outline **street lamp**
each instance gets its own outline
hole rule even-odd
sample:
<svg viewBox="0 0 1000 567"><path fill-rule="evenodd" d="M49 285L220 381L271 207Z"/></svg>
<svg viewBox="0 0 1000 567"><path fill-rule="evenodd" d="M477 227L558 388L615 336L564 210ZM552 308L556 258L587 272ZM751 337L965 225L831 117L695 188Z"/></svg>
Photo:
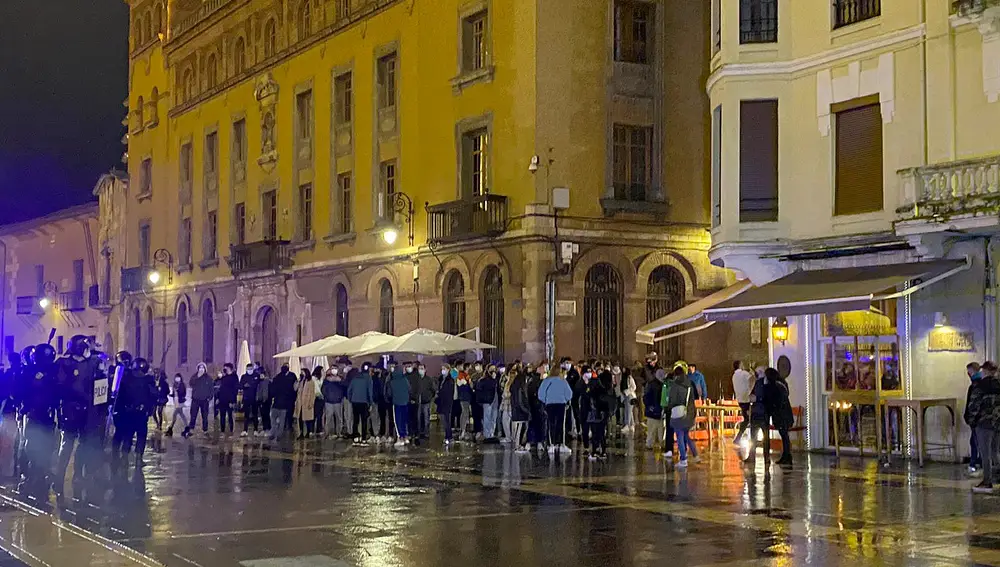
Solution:
<svg viewBox="0 0 1000 567"><path fill-rule="evenodd" d="M45 310L49 307L51 303L48 297L43 297L39 299L38 304L41 309Z"/></svg>
<svg viewBox="0 0 1000 567"><path fill-rule="evenodd" d="M153 285L157 285L161 278L159 271L155 270L151 270L148 275L148 281Z"/></svg>
<svg viewBox="0 0 1000 567"><path fill-rule="evenodd" d="M43 294L38 300L38 305L42 310L46 310L53 305L52 299L58 291L57 285L51 281L45 281L42 287Z"/></svg>
<svg viewBox="0 0 1000 567"><path fill-rule="evenodd" d="M147 278L150 284L157 285L163 280L163 275L158 266L163 266L166 270L166 284L172 283L173 256L166 248L162 248L155 251L153 255L153 268L147 273Z"/></svg>
<svg viewBox="0 0 1000 567"><path fill-rule="evenodd" d="M408 242L411 247L414 242L414 231L413 224L414 208L412 200L408 195L399 190L388 195L388 215L380 211L382 218L376 225L375 230L380 233L384 242L389 245L393 245L397 241L399 234L399 227L395 221L395 214L401 214L408 228Z"/></svg>

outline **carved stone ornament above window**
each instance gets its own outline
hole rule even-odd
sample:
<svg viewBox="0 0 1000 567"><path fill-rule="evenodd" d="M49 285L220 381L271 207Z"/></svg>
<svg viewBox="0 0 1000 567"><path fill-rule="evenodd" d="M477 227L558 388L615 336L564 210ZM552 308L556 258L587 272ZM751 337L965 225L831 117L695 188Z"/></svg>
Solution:
<svg viewBox="0 0 1000 567"><path fill-rule="evenodd" d="M982 65L984 93L991 104L1000 100L1000 3L996 0L981 0L977 2L973 1L968 2L974 7L968 10L958 12L965 20L976 25L982 37Z"/></svg>
<svg viewBox="0 0 1000 567"><path fill-rule="evenodd" d="M259 104L262 118L261 125L261 154L257 161L260 167L269 173L274 170L278 160L278 153L276 147L276 122L275 115L279 89L278 85L269 72L257 79L255 90L255 96Z"/></svg>

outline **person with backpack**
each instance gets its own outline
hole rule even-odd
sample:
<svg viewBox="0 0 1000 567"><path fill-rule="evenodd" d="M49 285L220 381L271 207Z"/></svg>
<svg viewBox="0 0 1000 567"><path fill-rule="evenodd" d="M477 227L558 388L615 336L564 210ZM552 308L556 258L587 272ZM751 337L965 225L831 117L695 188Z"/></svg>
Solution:
<svg viewBox="0 0 1000 567"><path fill-rule="evenodd" d="M790 402L790 393L788 383L775 368L767 368L764 372L765 379L768 389L767 396L768 412L771 423L777 430L782 441L782 455L776 464L790 466L792 465L791 448L789 434L789 430L794 424L794 416Z"/></svg>
<svg viewBox="0 0 1000 567"><path fill-rule="evenodd" d="M987 361L980 368L981 378L975 381L969 389L964 418L970 427L974 428L980 456L983 464L983 480L971 490L976 493L993 494L994 467L996 463L997 432L1000 427L1000 380L996 378L997 368L993 362Z"/></svg>
<svg viewBox="0 0 1000 567"><path fill-rule="evenodd" d="M652 450L657 444L662 445L665 441L665 427L663 411L661 400L664 388L665 370L658 368L651 379L647 382L643 395L644 414L647 422L647 431L646 448Z"/></svg>
<svg viewBox="0 0 1000 567"><path fill-rule="evenodd" d="M667 391L666 399L660 401L665 411L669 411L670 426L676 434L679 457L678 467L683 468L688 466L687 452L690 451L693 461L700 462L695 444L690 435L690 430L694 425L696 412L695 401L697 396L694 385L690 380L684 366L677 366L674 370L672 380Z"/></svg>

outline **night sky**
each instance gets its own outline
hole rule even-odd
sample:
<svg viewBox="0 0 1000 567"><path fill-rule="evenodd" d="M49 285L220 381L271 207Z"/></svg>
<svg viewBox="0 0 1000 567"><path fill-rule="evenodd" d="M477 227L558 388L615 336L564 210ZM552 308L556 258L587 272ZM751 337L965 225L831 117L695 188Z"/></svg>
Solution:
<svg viewBox="0 0 1000 567"><path fill-rule="evenodd" d="M121 122L127 112L122 103L127 97L128 7L123 0L0 0L0 223L24 220L93 199L91 192L99 175L114 167L123 168L120 158L126 148L119 143L125 132Z"/></svg>

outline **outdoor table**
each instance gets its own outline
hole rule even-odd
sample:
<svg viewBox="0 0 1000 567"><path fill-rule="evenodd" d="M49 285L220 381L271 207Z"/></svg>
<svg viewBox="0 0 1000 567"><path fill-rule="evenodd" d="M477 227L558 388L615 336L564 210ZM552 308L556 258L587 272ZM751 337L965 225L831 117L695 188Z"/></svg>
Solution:
<svg viewBox="0 0 1000 567"><path fill-rule="evenodd" d="M725 439L724 431L725 427L725 418L726 414L731 413L740 414L741 408L737 405L715 404L698 405L697 409L703 412L707 419L707 426L709 442L710 447L713 440L713 416L717 416L718 431L720 440Z"/></svg>
<svg viewBox="0 0 1000 567"><path fill-rule="evenodd" d="M893 398L882 398L881 402L888 409L894 407L911 409L916 415L917 454L919 466L923 466L927 446L938 448L950 448L953 460L958 463L957 438L958 423L957 406L957 399L953 398ZM948 409L951 415L951 444L937 443L930 444L926 443L925 416L926 409L933 407L944 407ZM884 411L885 431L889 431L889 411ZM886 462L888 462L891 451L887 451Z"/></svg>

